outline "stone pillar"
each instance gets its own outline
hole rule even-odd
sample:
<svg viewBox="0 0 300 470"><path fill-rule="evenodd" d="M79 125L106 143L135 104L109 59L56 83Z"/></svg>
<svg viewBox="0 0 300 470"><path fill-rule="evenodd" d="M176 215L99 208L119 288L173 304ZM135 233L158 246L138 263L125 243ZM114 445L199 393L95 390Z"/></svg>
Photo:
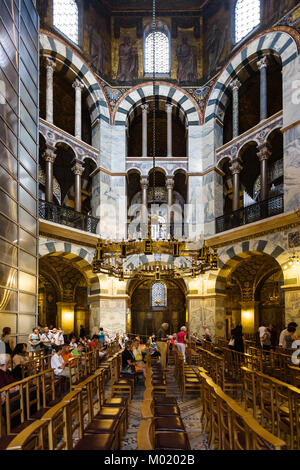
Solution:
<svg viewBox="0 0 300 470"><path fill-rule="evenodd" d="M174 178L169 176L166 179L167 199L168 212L167 215L167 222L169 227L168 230L168 234L171 234L171 236L174 236L174 229L172 232L171 228L171 225L173 221L171 218L171 208L173 204L173 194L174 182Z"/></svg>
<svg viewBox="0 0 300 470"><path fill-rule="evenodd" d="M172 157L172 111L173 105L170 103L166 103L167 121L167 157Z"/></svg>
<svg viewBox="0 0 300 470"><path fill-rule="evenodd" d="M82 126L81 105L81 99L82 89L84 88L84 84L78 79L76 79L73 84L73 88L75 88L75 137L80 140L81 140L82 136Z"/></svg>
<svg viewBox="0 0 300 470"><path fill-rule="evenodd" d="M281 288L284 292L285 300L285 325L287 325L291 322L295 322L299 325L296 332L299 339L300 329L300 290L299 277L298 279L298 284L293 284L281 286ZM297 274L294 269L292 272L294 273L295 281L297 278ZM285 282L287 281L285 278Z"/></svg>
<svg viewBox="0 0 300 470"><path fill-rule="evenodd" d="M260 171L261 181L260 200L264 200L268 199L269 192L268 175L268 160L271 153L269 145L266 143L257 148L259 150L257 154L260 161Z"/></svg>
<svg viewBox="0 0 300 470"><path fill-rule="evenodd" d="M56 303L57 307L57 316L58 326L62 328L65 334L69 334L73 332L74 332L75 318L75 307L76 303L72 302L58 302Z"/></svg>
<svg viewBox="0 0 300 470"><path fill-rule="evenodd" d="M44 158L46 163L46 171L45 192L45 196L46 202L54 203L53 202L53 167L56 156L56 148L51 146L48 146L45 151L43 155Z"/></svg>
<svg viewBox="0 0 300 470"><path fill-rule="evenodd" d="M234 79L229 85L232 90L233 96L233 138L237 137L239 134L239 98L238 91L241 85L241 83L238 79Z"/></svg>
<svg viewBox="0 0 300 470"><path fill-rule="evenodd" d="M233 176L233 205L232 210L235 211L239 209L240 207L240 179L239 177L241 172L243 168L240 163L240 159L235 159L234 161L233 159L231 166L230 165L230 170Z"/></svg>
<svg viewBox="0 0 300 470"><path fill-rule="evenodd" d="M260 119L263 120L267 119L268 115L267 106L267 58L268 57L264 56L257 62L258 68L260 71Z"/></svg>
<svg viewBox="0 0 300 470"><path fill-rule="evenodd" d="M46 61L46 119L49 123L53 123L53 79L54 69L56 68L56 64L54 60L47 56Z"/></svg>
<svg viewBox="0 0 300 470"><path fill-rule="evenodd" d="M125 158L129 157L128 156L128 145L129 133L129 129L128 125L126 125L125 130Z"/></svg>
<svg viewBox="0 0 300 470"><path fill-rule="evenodd" d="M189 325L191 333L196 332L202 337L203 331L203 325L209 326L208 327L214 342L216 336L226 338L226 324L225 320L226 314L226 295L222 294L190 295L187 295L187 300L189 315Z"/></svg>
<svg viewBox="0 0 300 470"><path fill-rule="evenodd" d="M84 171L84 167L82 165L80 161L75 161L75 165L71 168L75 176L75 209L77 212L81 212L81 177Z"/></svg>
<svg viewBox="0 0 300 470"><path fill-rule="evenodd" d="M142 212L141 217L142 225L144 226L142 231L145 235L147 233L148 215L148 197L147 193L148 189L149 181L147 176L141 176L140 181L142 193Z"/></svg>
<svg viewBox="0 0 300 470"><path fill-rule="evenodd" d="M142 110L142 157L147 157L148 152L147 149L147 117L149 105L147 104L145 104L141 106Z"/></svg>

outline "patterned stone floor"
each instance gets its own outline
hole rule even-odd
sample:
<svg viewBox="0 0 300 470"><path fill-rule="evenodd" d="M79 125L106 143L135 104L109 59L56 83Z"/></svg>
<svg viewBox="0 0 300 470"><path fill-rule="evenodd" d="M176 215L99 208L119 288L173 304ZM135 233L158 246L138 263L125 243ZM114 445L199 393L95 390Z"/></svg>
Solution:
<svg viewBox="0 0 300 470"><path fill-rule="evenodd" d="M206 436L202 429L202 426L200 418L200 398L193 398L193 395L188 394L182 402L179 389L174 373L174 366L170 366L167 375L168 395L177 398L179 407L181 412L181 416L184 422L189 438L192 450L209 450ZM143 400L144 384L140 383L136 385L135 395L129 406L129 425L128 430L123 442L121 450L137 450L137 430L139 426L141 418L141 405Z"/></svg>

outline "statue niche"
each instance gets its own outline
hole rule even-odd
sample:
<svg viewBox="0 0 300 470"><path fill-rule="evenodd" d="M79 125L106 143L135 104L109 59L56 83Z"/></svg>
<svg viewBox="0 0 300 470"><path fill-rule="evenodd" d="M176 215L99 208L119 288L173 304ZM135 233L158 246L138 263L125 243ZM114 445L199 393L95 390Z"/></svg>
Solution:
<svg viewBox="0 0 300 470"><path fill-rule="evenodd" d="M138 56L137 49L134 44L132 44L130 36L125 36L122 43L119 48L119 61L117 75L116 80L119 82L128 82L136 80L138 77Z"/></svg>
<svg viewBox="0 0 300 470"><path fill-rule="evenodd" d="M191 82L195 82L197 79L197 57L196 48L188 44L188 40L185 36L182 39L182 44L177 46L176 53L177 58L178 62L177 75L177 79L178 83Z"/></svg>

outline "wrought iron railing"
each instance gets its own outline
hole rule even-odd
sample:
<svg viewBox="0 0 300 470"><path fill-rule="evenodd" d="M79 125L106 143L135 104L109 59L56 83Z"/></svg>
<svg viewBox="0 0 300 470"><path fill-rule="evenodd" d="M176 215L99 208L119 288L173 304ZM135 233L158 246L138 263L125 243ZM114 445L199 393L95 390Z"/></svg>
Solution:
<svg viewBox="0 0 300 470"><path fill-rule="evenodd" d="M171 238L176 238L180 240L185 236L185 223L173 223L169 224L165 223L156 223L151 225L151 236L153 240L161 240ZM128 226L128 238L143 238L147 237L149 226L146 224L140 223L136 223L131 222Z"/></svg>
<svg viewBox="0 0 300 470"><path fill-rule="evenodd" d="M39 217L46 220L88 232L92 233L96 233L97 225L100 219L89 215L78 212L71 208L61 206L41 200L39 202Z"/></svg>
<svg viewBox="0 0 300 470"><path fill-rule="evenodd" d="M240 209L229 214L221 216L216 219L216 233L219 233L254 222L273 216L280 214L284 211L284 203L283 194L278 196L274 197Z"/></svg>

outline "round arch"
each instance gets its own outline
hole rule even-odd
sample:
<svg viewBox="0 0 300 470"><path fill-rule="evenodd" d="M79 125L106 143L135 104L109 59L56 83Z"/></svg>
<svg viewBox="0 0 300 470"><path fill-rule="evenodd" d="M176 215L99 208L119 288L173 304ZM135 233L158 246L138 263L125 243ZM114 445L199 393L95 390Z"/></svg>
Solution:
<svg viewBox="0 0 300 470"><path fill-rule="evenodd" d="M289 27L277 27L268 30L260 34L239 49L237 53L230 60L225 66L218 76L211 90L204 113L204 121L207 122L213 119L217 118L223 122L225 113L226 103L228 98L226 92L228 84L233 80L244 70L249 67L255 58L259 58L263 52L271 54L276 54L280 57L283 67L297 57L299 53L299 47L295 39L295 31Z"/></svg>

